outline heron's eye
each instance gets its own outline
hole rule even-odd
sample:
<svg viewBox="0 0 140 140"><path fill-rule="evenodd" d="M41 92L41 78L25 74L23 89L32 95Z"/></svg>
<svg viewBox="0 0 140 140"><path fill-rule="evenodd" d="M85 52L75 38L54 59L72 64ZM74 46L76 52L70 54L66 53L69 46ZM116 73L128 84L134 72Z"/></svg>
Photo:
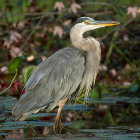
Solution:
<svg viewBox="0 0 140 140"><path fill-rule="evenodd" d="M86 24L88 24L88 21L86 20L83 22Z"/></svg>

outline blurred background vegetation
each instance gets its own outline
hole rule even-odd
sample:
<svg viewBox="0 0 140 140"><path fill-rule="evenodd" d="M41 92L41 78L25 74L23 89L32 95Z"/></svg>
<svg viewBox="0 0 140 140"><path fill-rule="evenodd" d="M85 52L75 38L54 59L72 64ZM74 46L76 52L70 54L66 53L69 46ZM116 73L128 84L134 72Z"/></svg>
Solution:
<svg viewBox="0 0 140 140"><path fill-rule="evenodd" d="M131 123L134 118L136 123L140 122L140 114L139 109L140 107L139 100L135 100L140 97L140 1L138 0L133 1L131 0L124 1L120 0L68 0L70 1L62 0L13 0L0 0L0 91L4 91L10 84L10 88L5 92L0 95L5 97L10 96L17 98L21 96L22 92L24 93L23 87L35 66L58 50L71 45L69 34L70 30L76 19L82 16L86 16L94 18L96 20L112 20L121 22L120 26L102 28L87 34L93 36L100 41L102 52L102 59L94 90L91 93L90 97L93 99L99 99L105 97L109 97L104 104L104 102L99 102L95 103L89 102L89 104L96 108L85 113L83 112L76 117L72 115L66 116L72 119L67 119L67 121L78 120L89 120L95 123L102 122L101 126L112 125L117 125L120 123ZM83 98L79 98L79 103L83 102ZM114 102L114 97L118 98ZM86 125L86 127L91 127L90 125ZM115 103L117 106L111 105ZM16 73L16 78L14 77ZM126 97L125 99L121 97Z"/></svg>

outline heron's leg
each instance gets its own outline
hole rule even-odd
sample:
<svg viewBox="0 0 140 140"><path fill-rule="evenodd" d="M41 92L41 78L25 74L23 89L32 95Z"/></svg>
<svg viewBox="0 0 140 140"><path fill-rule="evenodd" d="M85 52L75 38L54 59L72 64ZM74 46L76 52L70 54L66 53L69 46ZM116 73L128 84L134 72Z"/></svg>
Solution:
<svg viewBox="0 0 140 140"><path fill-rule="evenodd" d="M55 133L57 133L57 128L58 122L60 123L60 127L61 131L63 127L61 120L60 119L60 114L63 107L67 101L67 98L66 98L63 100L62 101L59 105L59 106L56 118L53 128ZM60 121L61 122L59 122L59 121Z"/></svg>
<svg viewBox="0 0 140 140"><path fill-rule="evenodd" d="M61 117L60 115L59 124L60 129L59 133L61 134L63 128L62 119L61 121Z"/></svg>

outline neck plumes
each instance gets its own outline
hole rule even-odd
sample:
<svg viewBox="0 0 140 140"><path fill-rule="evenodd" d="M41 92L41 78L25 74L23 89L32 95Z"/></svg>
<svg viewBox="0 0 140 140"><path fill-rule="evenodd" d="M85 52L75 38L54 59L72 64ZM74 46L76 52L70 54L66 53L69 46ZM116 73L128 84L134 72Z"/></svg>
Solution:
<svg viewBox="0 0 140 140"><path fill-rule="evenodd" d="M85 90L85 97L87 98L89 94L89 90L90 91L92 86L95 82L95 81L97 74L99 66L101 53L100 46L99 42L94 39L96 38L89 37L85 38L84 39L83 34L85 31L84 31L79 28L79 30L78 30L73 27L71 30L70 35L71 40L73 47L74 47L87 52L87 54L88 54L86 59L85 70L82 81L81 80L80 89L80 93L83 90Z"/></svg>

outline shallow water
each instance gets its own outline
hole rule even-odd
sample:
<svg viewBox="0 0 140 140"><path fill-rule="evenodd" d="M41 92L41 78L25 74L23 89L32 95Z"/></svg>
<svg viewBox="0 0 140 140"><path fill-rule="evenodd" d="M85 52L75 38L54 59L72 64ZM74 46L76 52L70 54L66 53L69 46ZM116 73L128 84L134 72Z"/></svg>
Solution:
<svg viewBox="0 0 140 140"><path fill-rule="evenodd" d="M12 97L2 97L1 95L0 100L0 139L25 139L23 138L30 139L40 139L61 140L71 140L69 139L78 140L86 140L90 139L105 140L125 140L129 139L132 140L136 140L140 139L140 124L136 124L134 119L134 123L131 123L131 125L119 125L112 127L113 126L98 127L95 129L96 127L94 122L94 127L90 129L89 128L85 129L86 121L88 120L79 120L75 122L71 121L71 123L63 123L64 129L63 127L62 134L54 134L52 127L54 122L51 118L55 118L56 114L57 113L42 113L34 114L30 116L29 120L20 122L20 121L15 122L13 117L11 113L12 108L16 102L16 99ZM140 98L124 97L116 97L106 96L101 99L89 99L88 102L92 104L95 103L110 104L117 105L118 101L120 103L122 102L128 104L133 103L137 104L140 103ZM75 112L87 112L93 109L92 107L87 107L82 104L76 104L74 105L70 104L66 104L63 110L63 113L69 111L73 114ZM44 120L43 120L39 118L46 117L48 118Z"/></svg>
<svg viewBox="0 0 140 140"><path fill-rule="evenodd" d="M110 127L103 129L81 129L77 131L69 129L64 128L65 132L66 133L58 134L56 135L52 133L45 136L45 134L40 134L38 137L38 133L40 133L40 131L33 132L31 133L35 133L31 136L24 133L28 131L23 132L21 128L19 131L16 131L0 132L0 138L16 138L20 139L24 138L29 139L42 139L59 140L71 140L69 139L78 140L88 140L92 139L99 140L139 140L140 138L140 127L136 128L138 127L118 126L120 127ZM29 131L31 132L30 129Z"/></svg>

